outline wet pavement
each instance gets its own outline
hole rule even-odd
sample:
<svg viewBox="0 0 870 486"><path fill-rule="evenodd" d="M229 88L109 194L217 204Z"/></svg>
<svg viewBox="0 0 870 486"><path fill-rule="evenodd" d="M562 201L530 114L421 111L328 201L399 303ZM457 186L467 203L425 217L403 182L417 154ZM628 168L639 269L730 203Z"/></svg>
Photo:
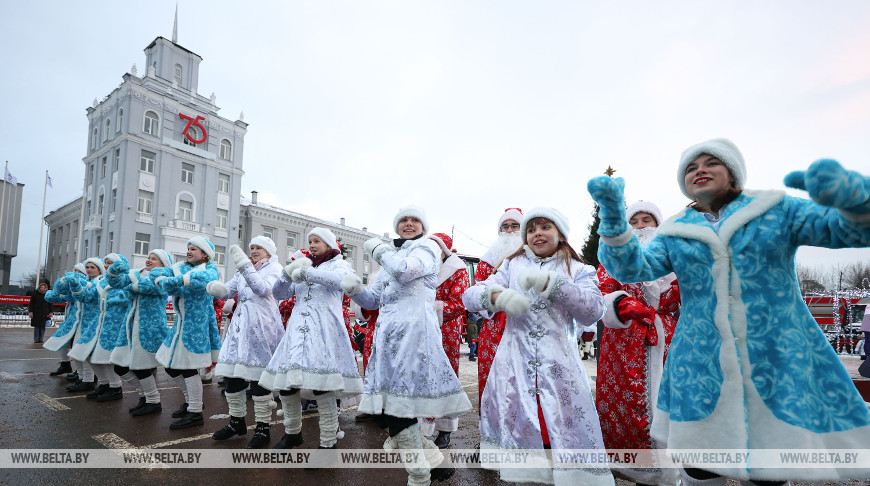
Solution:
<svg viewBox="0 0 870 486"><path fill-rule="evenodd" d="M184 402L180 390L161 368L156 374L163 405L163 413L133 418L127 411L139 401L135 392L125 387L123 400L101 403L85 399L85 393L68 393L65 388L68 383L63 377L50 377L49 373L58 367L58 355L32 342L32 329L28 328L0 328L0 449L118 449L131 448L154 449L215 449L242 450L252 435L252 430L246 436L223 442L214 441L210 435L227 423L227 404L217 384L204 384L205 425L181 430L169 430L170 414ZM0 484L167 484L172 483L205 484L226 484L230 483L267 484L288 483L302 485L359 486L365 484L396 485L405 484L407 476L404 468L303 470L262 467L246 469L38 469L0 469ZM477 363L467 361L467 346L463 345L460 367L460 379L474 408L459 419L459 430L451 435L451 449L473 449L479 444ZM355 422L356 407L344 408L339 418L340 427L347 435L337 443L340 450L381 449L386 433L370 422ZM494 472L478 469L457 469L456 474L442 485L503 485ZM316 447L319 438L317 412L303 413L303 435L307 441L303 447ZM271 444L276 444L283 434L283 425L273 416ZM852 376L857 376L858 358L846 357L842 360ZM594 387L596 361L582 361ZM252 403L249 399L247 418L251 430L253 422ZM826 484L859 485L864 481L846 481ZM633 484L618 479L617 485Z"/></svg>

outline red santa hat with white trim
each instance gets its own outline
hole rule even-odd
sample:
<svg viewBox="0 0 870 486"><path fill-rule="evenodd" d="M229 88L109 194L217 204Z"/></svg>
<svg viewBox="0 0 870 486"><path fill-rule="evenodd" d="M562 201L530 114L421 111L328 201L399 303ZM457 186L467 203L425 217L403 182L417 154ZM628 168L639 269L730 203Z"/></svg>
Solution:
<svg viewBox="0 0 870 486"><path fill-rule="evenodd" d="M509 220L513 220L521 224L523 220L524 216L520 208L507 208L504 212L499 219L497 229L498 232L501 233L501 226L505 221Z"/></svg>

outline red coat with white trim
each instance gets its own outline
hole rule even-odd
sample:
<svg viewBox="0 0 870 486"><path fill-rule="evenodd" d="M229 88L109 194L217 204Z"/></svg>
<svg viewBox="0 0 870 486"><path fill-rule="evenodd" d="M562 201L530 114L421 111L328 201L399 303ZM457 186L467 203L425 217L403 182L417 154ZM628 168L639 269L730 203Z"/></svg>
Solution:
<svg viewBox="0 0 870 486"><path fill-rule="evenodd" d="M443 346L453 368L458 377L461 336L461 331L467 320L465 305L462 302L462 294L470 287L470 279L464 262L455 255L450 255L441 265L438 278L435 306L441 328Z"/></svg>

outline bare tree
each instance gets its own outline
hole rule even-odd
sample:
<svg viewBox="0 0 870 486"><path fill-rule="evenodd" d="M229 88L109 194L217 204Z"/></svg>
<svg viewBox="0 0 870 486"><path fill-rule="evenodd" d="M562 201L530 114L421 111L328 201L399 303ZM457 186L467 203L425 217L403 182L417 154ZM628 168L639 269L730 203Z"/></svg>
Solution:
<svg viewBox="0 0 870 486"><path fill-rule="evenodd" d="M811 267L799 264L796 267L796 271L800 288L803 293L810 292L820 292L826 290L829 280L829 276L819 268Z"/></svg>
<svg viewBox="0 0 870 486"><path fill-rule="evenodd" d="M842 276L842 288L847 289L870 289L870 263L860 262L854 262L856 263L849 264L841 268Z"/></svg>
<svg viewBox="0 0 870 486"><path fill-rule="evenodd" d="M19 286L24 289L35 289L37 285L36 284L37 276L36 271L31 271L21 275L19 279ZM40 270L42 280L45 280L45 275L44 268L41 268Z"/></svg>

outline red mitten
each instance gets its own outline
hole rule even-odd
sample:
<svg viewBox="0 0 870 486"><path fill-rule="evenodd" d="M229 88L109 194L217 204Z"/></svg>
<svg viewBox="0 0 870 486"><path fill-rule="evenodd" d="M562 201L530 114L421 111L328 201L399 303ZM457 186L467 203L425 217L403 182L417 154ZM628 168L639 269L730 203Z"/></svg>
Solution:
<svg viewBox="0 0 870 486"><path fill-rule="evenodd" d="M632 297L626 297L619 300L617 307L617 311L619 319L624 322L633 321L638 321L647 326L653 323L655 317L655 313L651 308Z"/></svg>

